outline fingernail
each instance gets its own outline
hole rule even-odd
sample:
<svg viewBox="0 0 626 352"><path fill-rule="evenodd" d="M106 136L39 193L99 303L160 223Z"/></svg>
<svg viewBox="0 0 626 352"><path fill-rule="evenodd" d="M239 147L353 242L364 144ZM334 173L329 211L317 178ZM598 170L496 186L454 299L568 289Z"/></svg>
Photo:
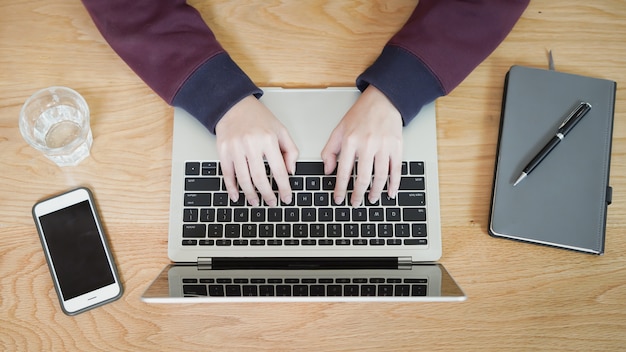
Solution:
<svg viewBox="0 0 626 352"><path fill-rule="evenodd" d="M268 206L273 207L275 207L277 203L277 200L275 199L273 199L267 202Z"/></svg>
<svg viewBox="0 0 626 352"><path fill-rule="evenodd" d="M334 198L335 204L341 204L343 202L343 198L341 197L336 197Z"/></svg>

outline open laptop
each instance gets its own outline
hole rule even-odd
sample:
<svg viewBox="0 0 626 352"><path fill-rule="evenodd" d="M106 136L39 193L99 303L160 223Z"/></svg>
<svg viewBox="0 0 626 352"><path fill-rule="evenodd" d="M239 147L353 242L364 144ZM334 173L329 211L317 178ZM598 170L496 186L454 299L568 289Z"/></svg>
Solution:
<svg viewBox="0 0 626 352"><path fill-rule="evenodd" d="M379 202L356 208L333 202L334 175L323 175L320 154L331 132L361 93L355 88L297 89L266 88L261 100L287 128L300 151L296 172L291 178L294 202L273 207L247 205L242 194L238 203L228 200L221 176L214 136L194 118L181 109L175 109L173 143L168 254L173 263L167 266L141 297L144 301L153 303L268 301L459 301L467 297L438 261L442 253L437 162L436 125L434 103L424 107L418 116L403 131L403 172L401 188L395 200L384 195Z"/></svg>

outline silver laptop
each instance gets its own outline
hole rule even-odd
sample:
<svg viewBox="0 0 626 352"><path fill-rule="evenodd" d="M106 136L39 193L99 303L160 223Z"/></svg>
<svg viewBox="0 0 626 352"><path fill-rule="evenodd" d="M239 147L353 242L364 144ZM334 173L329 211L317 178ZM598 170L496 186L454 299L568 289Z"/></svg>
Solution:
<svg viewBox="0 0 626 352"><path fill-rule="evenodd" d="M300 152L295 174L290 179L294 195L292 204L250 207L243 198L235 204L228 199L222 180L214 136L194 118L181 109L175 109L173 141L168 255L172 261L144 293L142 300L155 303L263 301L457 301L467 298L441 264L437 263L442 253L439 199L436 130L434 103L426 106L403 132L403 166L401 188L395 200L383 195L378 203L355 208L333 202L334 175L323 175L320 155L330 133L359 96L357 88L297 89L266 88L261 100L288 129Z"/></svg>

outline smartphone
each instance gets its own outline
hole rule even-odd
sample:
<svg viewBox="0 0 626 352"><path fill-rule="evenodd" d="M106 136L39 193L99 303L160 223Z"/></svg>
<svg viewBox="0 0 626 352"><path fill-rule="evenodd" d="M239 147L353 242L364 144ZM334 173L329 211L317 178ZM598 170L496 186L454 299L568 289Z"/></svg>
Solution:
<svg viewBox="0 0 626 352"><path fill-rule="evenodd" d="M32 213L62 310L68 315L74 315L116 300L122 296L123 290L119 277L94 201L92 193L89 189L81 187L51 198L40 201L33 206Z"/></svg>

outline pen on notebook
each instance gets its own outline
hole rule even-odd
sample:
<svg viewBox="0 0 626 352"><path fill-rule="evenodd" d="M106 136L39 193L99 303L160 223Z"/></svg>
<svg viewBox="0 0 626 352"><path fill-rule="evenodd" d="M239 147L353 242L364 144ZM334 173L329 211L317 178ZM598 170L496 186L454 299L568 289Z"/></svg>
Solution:
<svg viewBox="0 0 626 352"><path fill-rule="evenodd" d="M513 185L514 187L518 184L531 173L552 150L556 147L573 128L591 109L591 105L586 102L581 102L566 118L559 127L556 134L539 152L525 167L520 175Z"/></svg>

